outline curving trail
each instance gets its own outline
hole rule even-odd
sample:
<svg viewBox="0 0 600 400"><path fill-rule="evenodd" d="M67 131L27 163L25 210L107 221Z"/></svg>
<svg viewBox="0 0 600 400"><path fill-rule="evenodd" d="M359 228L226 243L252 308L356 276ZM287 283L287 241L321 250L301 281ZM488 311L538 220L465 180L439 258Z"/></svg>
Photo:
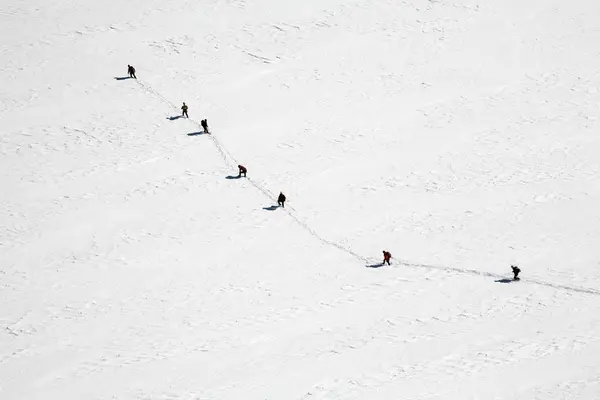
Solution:
<svg viewBox="0 0 600 400"><path fill-rule="evenodd" d="M0 120L0 400L340 399L493 400L597 400L600 389L600 272L600 107L600 3L596 0L455 0L308 0L300 2L268 0L159 1L4 0L0 6ZM520 283L511 283L510 263L525 267ZM384 247L395 253L391 266L382 267L379 255ZM216 132L205 136L197 119L207 115ZM251 168L247 179L232 179L238 163ZM290 200L283 210L273 204L281 187ZM192 106L189 124L182 119L179 98ZM141 81L125 77L125 64L134 64Z"/></svg>
<svg viewBox="0 0 600 400"><path fill-rule="evenodd" d="M324 237L299 218L294 208L289 206L282 211L288 215L300 226L322 243L337 249L369 265L373 260L356 253L351 249ZM413 267L433 269L469 275L503 279L504 275L468 269L445 266L439 266L401 261L402 265ZM526 283L549 287L561 290L585 294L600 295L600 290L592 288L579 287L552 283L536 279L521 279L521 282ZM234 156L222 145L215 134L211 133L209 137L226 165L233 169L237 168L238 162ZM148 85L138 80L136 81L145 91L159 99L172 108L176 113L180 109L172 102ZM273 199L277 196L251 178L246 178L251 184L268 199ZM201 124L193 118L186 118L198 128L202 129Z"/></svg>

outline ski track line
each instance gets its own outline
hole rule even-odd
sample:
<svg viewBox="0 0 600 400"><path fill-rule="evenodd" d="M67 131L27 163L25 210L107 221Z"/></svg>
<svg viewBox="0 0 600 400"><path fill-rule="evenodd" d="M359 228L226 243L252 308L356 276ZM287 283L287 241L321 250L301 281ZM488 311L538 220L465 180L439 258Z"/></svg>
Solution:
<svg viewBox="0 0 600 400"><path fill-rule="evenodd" d="M289 207L287 209L283 208L283 211L293 219L297 224L303 228L311 235L326 245L328 245L348 254L357 259L368 264L370 260L339 244L323 237L296 216L293 208ZM403 265L413 267L433 269L456 272L458 273L502 279L506 278L505 276L488 272L444 266L438 266L426 264L420 264L403 261L399 261ZM600 290L592 288L578 287L551 283L535 279L529 279L525 280L521 279L521 282L539 285L567 291L600 296ZM219 141L212 133L208 135L219 152L225 164L232 168L236 168L238 164L237 160L232 155ZM135 81L148 93L154 96L167 104L177 112L179 112L179 108L172 102L165 97L150 86L136 79ZM263 187L252 179L248 178L248 180L253 186L267 197L271 199L275 197L269 190ZM186 118L200 129L204 128L194 119Z"/></svg>
<svg viewBox="0 0 600 400"><path fill-rule="evenodd" d="M339 244L324 238L306 224L301 221L293 212L284 208L283 210L297 223L312 235L324 244L334 247L350 255L363 262L368 263L368 259ZM237 168L238 162L231 154L219 141L211 132L210 137L225 163L227 165L233 168ZM155 90L148 85L147 85L137 80L136 81L144 90L153 95L172 107L175 111L179 111L178 107ZM248 179L255 188L271 199L275 197L271 192L264 188L256 182L250 179ZM195 120L190 118L186 118L194 124L202 130L202 126Z"/></svg>
<svg viewBox="0 0 600 400"><path fill-rule="evenodd" d="M438 266L426 264L420 264L403 261L399 261L402 265L421 268L433 269L458 273L502 279L507 279L505 276L498 274L468 269L458 268L446 266ZM592 288L580 287L552 283L534 279L522 279L521 277L520 282L534 284L553 288L563 290L587 294L600 295L600 290Z"/></svg>

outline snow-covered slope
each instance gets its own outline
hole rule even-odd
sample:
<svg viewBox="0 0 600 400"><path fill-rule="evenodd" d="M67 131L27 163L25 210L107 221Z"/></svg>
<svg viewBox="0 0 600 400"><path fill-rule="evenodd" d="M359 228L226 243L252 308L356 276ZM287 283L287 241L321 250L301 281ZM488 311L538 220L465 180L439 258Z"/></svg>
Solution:
<svg viewBox="0 0 600 400"><path fill-rule="evenodd" d="M421 0L253 0L158 1L6 0L0 6L0 185L0 399L41 399L597 399L600 394L600 135L600 3L596 0L458 0L453 2ZM504 283L514 262L522 267L522 282ZM392 266L376 268L383 248L393 252ZM239 162L248 167L248 179L231 179ZM284 210L272 207L280 190L289 198ZM190 120L175 118L183 101L189 105ZM199 134L201 118L207 117L213 136ZM136 66L138 80L124 79L127 63Z"/></svg>

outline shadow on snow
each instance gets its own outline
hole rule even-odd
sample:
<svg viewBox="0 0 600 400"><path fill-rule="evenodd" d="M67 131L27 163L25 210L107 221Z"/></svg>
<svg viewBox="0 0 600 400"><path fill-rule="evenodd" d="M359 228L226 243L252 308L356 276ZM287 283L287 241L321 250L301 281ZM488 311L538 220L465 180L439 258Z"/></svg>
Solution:
<svg viewBox="0 0 600 400"><path fill-rule="evenodd" d="M376 264L366 265L366 268L379 268L384 266L384 263L380 263Z"/></svg>
<svg viewBox="0 0 600 400"><path fill-rule="evenodd" d="M263 210L272 211L276 210L280 207L278 205L276 206L277 205L273 205L268 207L263 207Z"/></svg>
<svg viewBox="0 0 600 400"><path fill-rule="evenodd" d="M242 177L240 176L229 175L225 177L227 178L225 179L239 179Z"/></svg>
<svg viewBox="0 0 600 400"><path fill-rule="evenodd" d="M205 134L205 133L201 131L197 131L197 132L188 133L187 136L196 136ZM178 119L176 118L172 117L169 119L173 118L174 119Z"/></svg>
<svg viewBox="0 0 600 400"><path fill-rule="evenodd" d="M180 115L175 116L167 117L167 119L171 120L171 121L179 119L183 116Z"/></svg>
<svg viewBox="0 0 600 400"><path fill-rule="evenodd" d="M119 81L122 80L133 79L130 77L114 77L114 79Z"/></svg>
<svg viewBox="0 0 600 400"><path fill-rule="evenodd" d="M495 282L500 283L511 283L515 280L507 278L504 278L502 279L495 280Z"/></svg>

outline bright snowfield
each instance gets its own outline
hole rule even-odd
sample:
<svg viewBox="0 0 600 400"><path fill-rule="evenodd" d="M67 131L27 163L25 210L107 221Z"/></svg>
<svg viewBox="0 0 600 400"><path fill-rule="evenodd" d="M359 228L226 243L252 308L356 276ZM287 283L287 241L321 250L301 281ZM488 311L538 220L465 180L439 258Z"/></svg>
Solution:
<svg viewBox="0 0 600 400"><path fill-rule="evenodd" d="M5 0L0 7L0 185L0 396L1 400L410 399L599 399L600 393L600 1L596 0L393 0L271 0L165 1ZM522 267L522 282L507 282L513 262ZM376 268L384 248L392 251L393 265ZM226 179L236 174L238 162L248 167L248 179ZM272 208L281 190L289 197L284 210ZM176 119L183 100L189 105L190 120ZM214 136L198 134L202 118L207 118ZM135 65L139 80L125 79L127 64Z"/></svg>

